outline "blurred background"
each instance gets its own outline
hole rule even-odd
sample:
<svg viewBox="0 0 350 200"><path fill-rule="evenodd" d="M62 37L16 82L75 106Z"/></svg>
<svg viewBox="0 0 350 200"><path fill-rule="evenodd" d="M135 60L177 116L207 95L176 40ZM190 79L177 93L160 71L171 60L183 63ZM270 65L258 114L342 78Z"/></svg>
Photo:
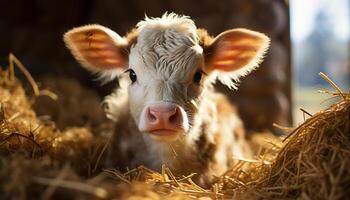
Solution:
<svg viewBox="0 0 350 200"><path fill-rule="evenodd" d="M103 86L78 65L65 47L62 38L63 33L74 27L87 24L97 23L108 27L123 35L145 16L161 16L165 11L188 15L194 20L198 27L206 28L213 36L229 28L244 27L265 33L273 39L268 55L258 70L242 80L238 91L233 92L217 83L217 89L227 94L232 102L236 104L247 128L254 131L272 130L275 134L282 134L280 130L274 127L273 123L285 126L296 125L304 120L300 107L312 113L329 104L332 100L319 104L330 96L317 93L318 89L329 88L328 83L318 76L319 71L325 72L346 92L350 88L350 42L349 38L350 14L350 0L289 0L223 0L219 1L207 0L153 0L143 1L131 0L127 1L109 0L63 0L59 1L29 0L0 0L0 66L8 66L7 59L9 52L14 53L25 65L42 87L54 90L60 97L57 103L43 97L35 102L35 108L39 114L51 116L61 128L74 125L93 125L105 120L98 104L102 97L108 94L117 83L113 82Z"/></svg>
<svg viewBox="0 0 350 200"><path fill-rule="evenodd" d="M309 0L305 1L293 0L290 3L290 19L292 50L292 64L294 78L292 84L293 89L294 119L295 125L303 121L303 115L299 110L300 106L312 114L332 103L332 98L330 101L328 95L320 94L317 90L332 90L327 82L318 76L318 72L323 72L329 76L344 92L349 91L350 85L350 0L335 0L331 1L325 0Z"/></svg>

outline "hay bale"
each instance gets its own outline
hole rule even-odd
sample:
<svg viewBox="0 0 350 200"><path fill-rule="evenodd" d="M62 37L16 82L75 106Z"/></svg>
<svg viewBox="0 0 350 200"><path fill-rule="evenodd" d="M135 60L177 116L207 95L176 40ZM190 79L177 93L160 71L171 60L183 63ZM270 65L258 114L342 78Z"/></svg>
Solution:
<svg viewBox="0 0 350 200"><path fill-rule="evenodd" d="M350 167L350 111L350 93L343 93L339 91L333 94L341 99L326 110L318 112L292 131L283 143L270 135L268 141L276 140L259 149L255 160L240 160L226 173L217 179L210 189L204 189L195 184L191 179L193 174L175 177L167 167L163 166L162 172L158 173L141 166L123 174L113 169L101 169L104 150L107 144L107 139L91 133L87 127L74 127L61 131L56 128L54 122L50 122L39 120L31 107L32 101L28 99L19 81L15 79L11 70L0 70L0 170L0 199L52 199L181 199L233 199L344 199L350 197ZM255 139L252 143L261 144L261 139ZM34 94L40 94L40 90L36 87Z"/></svg>
<svg viewBox="0 0 350 200"><path fill-rule="evenodd" d="M28 98L20 82L14 77L13 68L9 67L6 71L0 68L0 154L0 192L0 199L22 199L26 198L31 199L38 199L41 191L43 193L46 189L43 185L33 184L36 176L43 177L54 177L58 175L66 164L71 170L69 178L74 180L79 175L83 177L87 177L91 175L93 170L97 168L98 160L102 150L107 141L106 138L93 136L90 130L84 127L75 127L67 128L64 132L57 129L54 122L39 120L32 108L33 98ZM40 95L45 94L34 86L36 93ZM32 76L28 79L33 83ZM79 182L85 179L80 177Z"/></svg>
<svg viewBox="0 0 350 200"><path fill-rule="evenodd" d="M231 195L235 195L239 199L257 199L261 198L268 199L347 199L350 195L349 189L350 183L350 93L341 93L337 87L338 92L333 94L341 100L334 104L328 108L313 115L302 124L293 130L290 134L284 141L284 145L273 152L268 153L262 156L271 155L278 152L277 156L269 159L264 158L254 163L250 162L242 163L249 166L247 171L242 172L241 170L233 168L219 183L223 191L228 191Z"/></svg>
<svg viewBox="0 0 350 200"><path fill-rule="evenodd" d="M348 189L350 185L350 94L339 94L341 101L333 105L327 109L319 112L312 116L292 132L290 137L286 139L285 145L280 151L271 167L268 177L262 182L258 186L261 192L269 198L291 198L314 199L343 199L350 196L350 192Z"/></svg>

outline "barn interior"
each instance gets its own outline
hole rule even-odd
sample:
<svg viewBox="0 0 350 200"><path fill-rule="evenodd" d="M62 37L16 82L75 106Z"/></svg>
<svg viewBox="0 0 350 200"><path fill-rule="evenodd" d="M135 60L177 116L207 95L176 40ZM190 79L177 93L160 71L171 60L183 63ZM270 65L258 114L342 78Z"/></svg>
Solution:
<svg viewBox="0 0 350 200"><path fill-rule="evenodd" d="M302 5L295 0L256 0L192 1L178 0L124 1L100 0L43 1L6 0L0 2L0 168L0 199L207 199L349 199L350 168L350 128L350 3L345 0L331 1L314 0ZM118 79L103 85L94 76L79 66L66 48L62 39L63 34L71 28L87 24L101 24L123 35L145 16L160 16L167 11L187 15L194 19L197 26L207 29L210 34L216 35L227 29L239 27L247 28L264 33L270 37L272 42L269 51L258 69L241 80L238 90L233 91L218 82L215 89L225 94L237 107L247 132L246 136L255 154L254 159L240 160L208 188L202 188L192 181L193 174L174 175L166 165L160 173L141 166L123 173L115 169L105 169L102 165L108 143L109 133L114 124L105 117L101 104L102 99L118 86ZM312 8L313 16L308 18L304 13L310 13L308 8Z"/></svg>

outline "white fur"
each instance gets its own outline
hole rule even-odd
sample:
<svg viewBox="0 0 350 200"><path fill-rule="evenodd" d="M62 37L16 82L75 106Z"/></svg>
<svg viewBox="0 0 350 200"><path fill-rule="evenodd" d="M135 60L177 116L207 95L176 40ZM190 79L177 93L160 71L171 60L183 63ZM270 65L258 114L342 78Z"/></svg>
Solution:
<svg viewBox="0 0 350 200"><path fill-rule="evenodd" d="M202 53L203 49L198 45L198 37L196 33L196 28L192 20L187 17L179 17L174 14L165 15L161 18L147 18L143 21L139 22L137 26L139 34L137 42L130 50L129 63L129 67L135 71L138 77L138 81L129 87L130 107L135 121L140 122L141 113L148 105L159 101L172 102L182 106L188 101L191 100L186 91L200 89L192 84L192 80L194 72L201 69L203 61ZM184 116L184 122L188 121L186 116ZM184 126L188 126L186 123Z"/></svg>

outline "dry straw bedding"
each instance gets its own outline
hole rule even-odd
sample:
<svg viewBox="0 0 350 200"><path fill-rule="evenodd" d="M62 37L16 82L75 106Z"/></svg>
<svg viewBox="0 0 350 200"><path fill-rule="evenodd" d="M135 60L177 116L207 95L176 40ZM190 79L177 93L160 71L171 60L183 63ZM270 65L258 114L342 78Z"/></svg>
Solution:
<svg viewBox="0 0 350 200"><path fill-rule="evenodd" d="M46 95L53 99L58 98L48 90L40 90L23 65L11 54L9 68L0 72L0 199L190 199L194 198L209 199L346 199L350 197L350 93L343 93L326 76L322 75L335 88L336 92L330 94L339 99L337 103L315 114L310 116L304 123L289 132L283 142L273 142L260 148L255 160L241 160L213 184L211 188L204 189L196 185L191 178L196 174L187 174L176 178L167 167L163 166L162 172L158 173L141 166L124 174L112 169L103 169L102 164L103 155L108 144L108 138L94 134L86 127L72 127L62 131L55 127L55 122L39 119L31 107L36 95ZM28 80L34 91L34 97L29 98L21 84L14 76L13 69L14 65L18 66ZM261 139L252 143L262 143Z"/></svg>

